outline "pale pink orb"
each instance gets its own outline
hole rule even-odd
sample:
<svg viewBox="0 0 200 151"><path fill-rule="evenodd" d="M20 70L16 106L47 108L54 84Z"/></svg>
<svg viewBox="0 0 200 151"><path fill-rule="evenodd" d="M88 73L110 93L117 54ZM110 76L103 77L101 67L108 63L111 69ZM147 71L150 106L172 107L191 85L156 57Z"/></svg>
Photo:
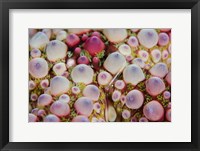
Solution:
<svg viewBox="0 0 200 151"><path fill-rule="evenodd" d="M112 98L113 102L119 101L121 96L121 92L117 90L114 90L113 95L112 93Z"/></svg>
<svg viewBox="0 0 200 151"><path fill-rule="evenodd" d="M30 52L31 57L35 58L39 58L41 55L41 51L38 49L35 49L31 50L31 54Z"/></svg>
<svg viewBox="0 0 200 151"><path fill-rule="evenodd" d="M89 98L94 101L97 101L98 100L100 95L100 91L98 87L94 85L88 85L84 88L83 93L83 95L88 98Z"/></svg>
<svg viewBox="0 0 200 151"><path fill-rule="evenodd" d="M96 112L99 113L100 113L101 109L101 106L99 102L95 102L97 103L94 103L93 107Z"/></svg>
<svg viewBox="0 0 200 151"><path fill-rule="evenodd" d="M129 110L125 109L122 111L122 117L125 119L129 119L131 115L131 112Z"/></svg>
<svg viewBox="0 0 200 151"><path fill-rule="evenodd" d="M46 111L44 109L40 109L39 111L38 109L37 116L38 116L42 117L46 115Z"/></svg>
<svg viewBox="0 0 200 151"><path fill-rule="evenodd" d="M165 91L163 92L163 96L165 99L169 99L171 97L171 93L169 91Z"/></svg>
<svg viewBox="0 0 200 151"><path fill-rule="evenodd" d="M47 115L44 119L44 122L60 122L59 116L58 118L57 116L53 114L51 114Z"/></svg>
<svg viewBox="0 0 200 151"><path fill-rule="evenodd" d="M36 83L32 80L30 80L28 84L29 88L29 90L31 90L35 89L36 85Z"/></svg>
<svg viewBox="0 0 200 151"><path fill-rule="evenodd" d="M166 112L165 116L167 121L171 122L171 109L168 109Z"/></svg>
<svg viewBox="0 0 200 151"><path fill-rule="evenodd" d="M39 108L35 108L33 109L32 109L31 113L37 116L37 114L39 110Z"/></svg>
<svg viewBox="0 0 200 151"><path fill-rule="evenodd" d="M165 79L170 86L171 84L171 70L167 75Z"/></svg>
<svg viewBox="0 0 200 151"><path fill-rule="evenodd" d="M50 109L51 113L52 113L60 117L69 115L70 111L70 108L68 104L65 104L59 101L55 101L50 107Z"/></svg>
<svg viewBox="0 0 200 151"><path fill-rule="evenodd" d="M145 62L149 59L149 53L145 50L142 50L138 51L138 54L141 59Z"/></svg>
<svg viewBox="0 0 200 151"><path fill-rule="evenodd" d="M167 50L163 50L162 53L162 59L165 60L169 57L169 54Z"/></svg>
<svg viewBox="0 0 200 151"><path fill-rule="evenodd" d="M145 66L145 62L140 58L136 58L132 60L132 64L135 64L139 66L140 68L144 68Z"/></svg>
<svg viewBox="0 0 200 151"><path fill-rule="evenodd" d="M48 28L46 28L41 31L46 34L49 39L50 39L52 34L52 30Z"/></svg>
<svg viewBox="0 0 200 151"><path fill-rule="evenodd" d="M29 61L29 72L32 77L37 78L41 78L45 77L48 73L48 65L46 60L42 58L35 58Z"/></svg>
<svg viewBox="0 0 200 151"><path fill-rule="evenodd" d="M51 95L47 94L42 94L38 97L37 104L38 106L43 107L49 105L53 102L53 99Z"/></svg>
<svg viewBox="0 0 200 151"><path fill-rule="evenodd" d="M139 122L148 122L148 119L144 117L141 117L139 120Z"/></svg>
<svg viewBox="0 0 200 151"><path fill-rule="evenodd" d="M69 95L65 94L62 94L59 98L58 102L59 101L60 101L66 104L68 104L70 102L70 98Z"/></svg>
<svg viewBox="0 0 200 151"><path fill-rule="evenodd" d="M32 101L36 101L38 97L38 95L34 93L32 93L30 97L30 98Z"/></svg>
<svg viewBox="0 0 200 151"><path fill-rule="evenodd" d="M146 118L151 121L158 121L162 119L164 114L164 109L162 105L157 101L154 100L150 102L145 105L143 109L143 112Z"/></svg>
<svg viewBox="0 0 200 151"><path fill-rule="evenodd" d="M125 56L131 55L131 49L129 45L125 44L121 44L118 49L121 54Z"/></svg>
<svg viewBox="0 0 200 151"><path fill-rule="evenodd" d="M147 48L151 48L155 46L158 42L159 38L157 33L155 29L141 29L138 34L137 36L139 40L140 44Z"/></svg>
<svg viewBox="0 0 200 151"><path fill-rule="evenodd" d="M129 46L135 48L133 47L137 47L139 44L138 39L134 36L130 36L127 43L128 43Z"/></svg>
<svg viewBox="0 0 200 151"><path fill-rule="evenodd" d="M97 79L98 83L98 84L102 85L106 85L109 84L109 83L112 79L112 75L109 73L105 71L101 71L98 75Z"/></svg>
<svg viewBox="0 0 200 151"><path fill-rule="evenodd" d="M168 34L163 32L164 33L159 33L159 39L158 43L160 46L164 46L168 44L169 42L169 38Z"/></svg>
<svg viewBox="0 0 200 151"><path fill-rule="evenodd" d="M79 115L77 116L72 119L72 122L90 122L87 116Z"/></svg>
<svg viewBox="0 0 200 151"><path fill-rule="evenodd" d="M148 79L145 84L146 84L146 91L152 96L156 96L162 93L165 89L165 84L162 79L161 79L157 77L152 77Z"/></svg>
<svg viewBox="0 0 200 151"><path fill-rule="evenodd" d="M81 97L77 100L76 101L74 105L75 108L77 113L81 115L90 116L93 110L93 101L89 98L85 97Z"/></svg>
<svg viewBox="0 0 200 151"><path fill-rule="evenodd" d="M128 35L127 31L126 29L114 28L112 29L103 29L103 32L107 39L111 42L115 43L119 43L125 40Z"/></svg>
<svg viewBox="0 0 200 151"><path fill-rule="evenodd" d="M133 90L129 92L126 96L126 106L131 109L139 109L142 105L144 101L144 97L142 93L138 90Z"/></svg>
<svg viewBox="0 0 200 151"><path fill-rule="evenodd" d="M120 90L124 89L125 85L125 82L122 80L117 80L114 85L115 87L116 88Z"/></svg>
<svg viewBox="0 0 200 151"><path fill-rule="evenodd" d="M126 102L126 96L125 95L121 95L120 100L123 106Z"/></svg>
<svg viewBox="0 0 200 151"><path fill-rule="evenodd" d="M158 63L161 59L161 51L159 49L155 49L151 51L151 56L154 63Z"/></svg>
<svg viewBox="0 0 200 151"><path fill-rule="evenodd" d="M41 88L44 89L48 87L49 85L49 80L47 79L45 79L41 81L40 84Z"/></svg>
<svg viewBox="0 0 200 151"><path fill-rule="evenodd" d="M65 63L61 62L58 62L60 63L56 63L53 67L53 70L56 75L62 75L65 71L66 73L66 67Z"/></svg>
<svg viewBox="0 0 200 151"><path fill-rule="evenodd" d="M29 113L28 118L28 122L37 122L37 118L38 120L37 116L31 113Z"/></svg>
<svg viewBox="0 0 200 151"><path fill-rule="evenodd" d="M36 32L38 33L34 34L30 40L29 44L30 44L31 49L34 49L32 48L43 50L43 47L44 49L49 42L49 39L47 35L45 33L41 32Z"/></svg>
<svg viewBox="0 0 200 151"><path fill-rule="evenodd" d="M75 86L73 86L72 89L72 93L75 94L79 94L81 91L79 87Z"/></svg>
<svg viewBox="0 0 200 151"><path fill-rule="evenodd" d="M166 64L162 62L160 62L156 64L148 71L152 74L151 75L162 78L165 77L168 72L168 68Z"/></svg>

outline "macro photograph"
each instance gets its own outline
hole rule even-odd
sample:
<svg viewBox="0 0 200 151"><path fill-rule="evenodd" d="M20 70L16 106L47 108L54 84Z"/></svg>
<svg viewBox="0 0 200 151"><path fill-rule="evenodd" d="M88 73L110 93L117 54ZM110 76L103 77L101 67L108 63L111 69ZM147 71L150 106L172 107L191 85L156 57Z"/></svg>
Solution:
<svg viewBox="0 0 200 151"><path fill-rule="evenodd" d="M29 42L28 48L29 54L29 79L28 83L29 91L29 109L28 118L29 122L171 122L171 28L134 28L130 29L120 28L89 29L81 28L68 28L64 29L56 28L51 29L49 28L39 29L29 28L28 32Z"/></svg>

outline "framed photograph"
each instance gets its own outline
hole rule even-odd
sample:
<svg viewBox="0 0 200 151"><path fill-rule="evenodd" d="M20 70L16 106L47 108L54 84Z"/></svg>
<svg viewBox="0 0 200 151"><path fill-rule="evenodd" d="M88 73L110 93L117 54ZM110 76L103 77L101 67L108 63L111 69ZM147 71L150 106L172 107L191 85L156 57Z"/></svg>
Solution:
<svg viewBox="0 0 200 151"><path fill-rule="evenodd" d="M198 92L199 86L199 59L200 13L200 2L196 0L171 1L167 0L155 1L136 0L118 1L80 1L60 0L55 2L51 0L14 0L1 1L0 6L1 14L0 29L1 35L0 44L1 48L0 53L1 61L0 65L1 89L0 93L1 141L1 150L108 150L183 150L200 150L200 122L200 109Z"/></svg>

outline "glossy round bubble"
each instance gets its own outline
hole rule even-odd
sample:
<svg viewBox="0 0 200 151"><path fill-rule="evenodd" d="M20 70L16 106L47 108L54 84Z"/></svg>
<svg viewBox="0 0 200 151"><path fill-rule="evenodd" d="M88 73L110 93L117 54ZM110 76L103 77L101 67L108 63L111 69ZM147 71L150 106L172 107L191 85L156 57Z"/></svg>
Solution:
<svg viewBox="0 0 200 151"><path fill-rule="evenodd" d="M93 107L96 113L100 113L101 109L101 106L99 102L95 102L97 103L94 103Z"/></svg>
<svg viewBox="0 0 200 151"><path fill-rule="evenodd" d="M72 58L68 58L70 59L67 59L66 67L68 68L72 67L76 65L76 61Z"/></svg>
<svg viewBox="0 0 200 151"><path fill-rule="evenodd" d="M161 62L160 62L156 64L148 71L152 74L150 75L156 76L161 78L165 77L168 72L168 68L166 64Z"/></svg>
<svg viewBox="0 0 200 151"><path fill-rule="evenodd" d="M146 91L152 96L156 96L162 93L165 89L165 84L162 79L161 79L157 77L152 77L148 79L145 84L146 84Z"/></svg>
<svg viewBox="0 0 200 151"><path fill-rule="evenodd" d="M123 74L123 78L126 83L130 83L134 85L138 85L137 84L145 79L145 76L141 68L138 66L134 64L130 64L132 65L129 65L124 69Z"/></svg>
<svg viewBox="0 0 200 151"><path fill-rule="evenodd" d="M138 65L140 68L144 68L145 66L145 62L140 58L136 58L132 60L132 63Z"/></svg>
<svg viewBox="0 0 200 151"><path fill-rule="evenodd" d="M37 104L37 105L42 107L45 106L46 106L52 103L53 100L51 95L47 94L42 94L38 97Z"/></svg>
<svg viewBox="0 0 200 151"><path fill-rule="evenodd" d="M149 57L149 53L148 52L144 50L140 50L139 52L138 50L138 54L141 59L145 62L147 61Z"/></svg>
<svg viewBox="0 0 200 151"><path fill-rule="evenodd" d="M165 116L167 121L171 122L171 109L168 109L166 112Z"/></svg>
<svg viewBox="0 0 200 151"><path fill-rule="evenodd" d="M169 38L168 34L167 34L163 32L164 33L159 33L159 39L158 43L160 46L164 46L168 44L169 42Z"/></svg>
<svg viewBox="0 0 200 151"><path fill-rule="evenodd" d="M106 119L110 122L114 122L116 120L117 116L117 114L114 107L111 105L109 105L107 109L105 110L107 110L106 113Z"/></svg>
<svg viewBox="0 0 200 151"><path fill-rule="evenodd" d="M49 39L50 39L52 34L52 30L48 28L46 28L41 31L46 34Z"/></svg>
<svg viewBox="0 0 200 151"><path fill-rule="evenodd" d="M72 89L72 93L75 94L79 94L81 91L79 87L75 86L73 86Z"/></svg>
<svg viewBox="0 0 200 151"><path fill-rule="evenodd" d="M29 61L29 73L30 73L32 77L37 78L41 78L45 77L48 73L48 66L47 61L42 58L35 58Z"/></svg>
<svg viewBox="0 0 200 151"><path fill-rule="evenodd" d="M66 31L62 30L63 31L59 31L56 36L56 40L58 40L62 41L66 39L67 35L68 35Z"/></svg>
<svg viewBox="0 0 200 151"><path fill-rule="evenodd" d="M32 80L30 80L28 86L29 84L29 90L31 90L35 89L36 85L36 83Z"/></svg>
<svg viewBox="0 0 200 151"><path fill-rule="evenodd" d="M125 56L131 55L131 49L129 45L125 44L121 44L118 49L121 54Z"/></svg>
<svg viewBox="0 0 200 151"><path fill-rule="evenodd" d="M115 87L116 88L120 90L124 89L125 85L125 82L122 80L117 80L114 85Z"/></svg>
<svg viewBox="0 0 200 151"><path fill-rule="evenodd" d="M49 39L47 35L45 33L41 32L38 32L34 35L33 35L32 39L31 37L29 44L30 42L30 46L33 50L33 48L43 50L44 47L49 43Z"/></svg>
<svg viewBox="0 0 200 151"><path fill-rule="evenodd" d="M91 99L86 97L82 97L78 98L79 99L75 102L74 106L76 110L77 113L81 115L90 116L93 110L93 103Z"/></svg>
<svg viewBox="0 0 200 151"><path fill-rule="evenodd" d="M131 109L137 109L141 107L144 101L144 97L142 93L138 90L133 90L129 92L126 96L126 106Z"/></svg>
<svg viewBox="0 0 200 151"><path fill-rule="evenodd" d="M144 117L141 117L139 120L139 122L148 122L148 119Z"/></svg>
<svg viewBox="0 0 200 151"><path fill-rule="evenodd" d="M68 104L63 103L59 101L55 101L50 107L50 109L51 113L52 113L60 117L69 115L70 111L70 108Z"/></svg>
<svg viewBox="0 0 200 151"><path fill-rule="evenodd" d="M155 46L158 42L159 38L157 33L155 29L141 29L138 34L138 36L137 34L140 44L147 48L151 48Z"/></svg>
<svg viewBox="0 0 200 151"><path fill-rule="evenodd" d="M170 99L171 95L172 94L168 91L164 91L163 93L163 97L166 99Z"/></svg>
<svg viewBox="0 0 200 151"><path fill-rule="evenodd" d="M167 75L165 79L170 86L171 84L171 70Z"/></svg>
<svg viewBox="0 0 200 151"><path fill-rule="evenodd" d="M88 85L84 88L83 93L83 95L86 97L91 99L92 100L97 101L98 100L100 95L100 91L98 87L94 85Z"/></svg>
<svg viewBox="0 0 200 151"><path fill-rule="evenodd" d="M42 117L46 115L46 111L44 109L40 109L39 111L38 109L37 116L38 116Z"/></svg>
<svg viewBox="0 0 200 151"><path fill-rule="evenodd" d="M31 122L37 122L37 116L31 113L29 113L28 117L28 121Z"/></svg>
<svg viewBox="0 0 200 151"><path fill-rule="evenodd" d="M90 122L87 116L79 115L77 116L72 119L72 122Z"/></svg>
<svg viewBox="0 0 200 151"><path fill-rule="evenodd" d="M30 112L33 114L37 116L37 114L39 110L39 108L35 108Z"/></svg>
<svg viewBox="0 0 200 151"><path fill-rule="evenodd" d="M49 42L46 48L46 52L47 58L48 60L54 62L60 59L62 59L66 57L68 48L66 44L58 40L53 40Z"/></svg>
<svg viewBox="0 0 200 151"><path fill-rule="evenodd" d="M148 120L153 121L158 121L162 119L164 114L164 109L162 105L157 101L154 100L150 102L145 105L143 109L143 113Z"/></svg>
<svg viewBox="0 0 200 151"><path fill-rule="evenodd" d="M112 99L114 102L119 101L121 96L121 92L117 90L115 90L112 94Z"/></svg>
<svg viewBox="0 0 200 151"><path fill-rule="evenodd" d="M52 95L57 96L58 96L67 92L68 92L68 91L70 88L70 83L68 79L62 76L56 76L52 78L50 82L50 90Z"/></svg>
<svg viewBox="0 0 200 151"><path fill-rule="evenodd" d="M151 56L154 63L158 63L161 59L161 51L159 49L155 49L151 51Z"/></svg>
<svg viewBox="0 0 200 151"><path fill-rule="evenodd" d="M61 62L60 63L56 63L53 67L53 71L54 71L56 75L61 75L66 71L66 67L65 63Z"/></svg>
<svg viewBox="0 0 200 151"><path fill-rule="evenodd" d="M44 119L44 122L60 122L59 116L58 118L57 116L53 114L51 114L47 115Z"/></svg>
<svg viewBox="0 0 200 151"><path fill-rule="evenodd" d="M125 109L122 111L122 115L123 119L129 119L131 115L131 112L129 110Z"/></svg>
<svg viewBox="0 0 200 151"><path fill-rule="evenodd" d="M122 42L124 39L125 41L125 39L128 35L127 30L125 29L114 28L112 29L104 29L103 32L106 37L110 42L117 43Z"/></svg>
<svg viewBox="0 0 200 151"><path fill-rule="evenodd" d="M59 101L60 101L66 104L68 104L70 102L70 98L69 95L65 94L62 94L59 98L58 102Z"/></svg>
<svg viewBox="0 0 200 151"><path fill-rule="evenodd" d="M165 60L169 57L169 54L167 50L163 50L162 53L162 59Z"/></svg>
<svg viewBox="0 0 200 151"><path fill-rule="evenodd" d="M66 41L67 45L70 47L74 47L78 45L80 41L80 39L78 35L74 34L69 34L68 36L67 34Z"/></svg>
<svg viewBox="0 0 200 151"><path fill-rule="evenodd" d="M41 55L41 51L38 49L35 49L31 50L31 54L30 52L31 57L35 58L39 58Z"/></svg>
<svg viewBox="0 0 200 151"><path fill-rule="evenodd" d="M75 66L72 71L71 73L71 77L74 82L77 83L81 82L85 84L89 84L92 83L93 79L94 73L93 69L89 66L84 64L80 64L76 66Z"/></svg>
<svg viewBox="0 0 200 151"><path fill-rule="evenodd" d="M129 121L133 122L137 122L139 120L134 116L130 118L132 119Z"/></svg>
<svg viewBox="0 0 200 151"><path fill-rule="evenodd" d="M47 79L45 79L41 81L40 84L41 88L44 89L48 87L49 85L49 80Z"/></svg>
<svg viewBox="0 0 200 151"><path fill-rule="evenodd" d="M114 52L110 54L109 55L106 59L103 65L106 70L110 72L110 73L114 75L115 74L121 70L126 64L126 60L124 56L118 52Z"/></svg>
<svg viewBox="0 0 200 151"><path fill-rule="evenodd" d="M90 29L84 28L69 28L68 31L70 33L77 34L81 34L86 33L90 31Z"/></svg>
<svg viewBox="0 0 200 151"><path fill-rule="evenodd" d="M101 71L98 75L97 80L99 85L108 85L112 79L112 75L109 73L105 71Z"/></svg>
<svg viewBox="0 0 200 151"><path fill-rule="evenodd" d="M30 98L32 101L36 101L38 97L38 95L34 93L32 93L30 97Z"/></svg>
<svg viewBox="0 0 200 151"><path fill-rule="evenodd" d="M127 42L130 47L137 47L139 44L138 39L134 36L130 36L128 40L128 42Z"/></svg>

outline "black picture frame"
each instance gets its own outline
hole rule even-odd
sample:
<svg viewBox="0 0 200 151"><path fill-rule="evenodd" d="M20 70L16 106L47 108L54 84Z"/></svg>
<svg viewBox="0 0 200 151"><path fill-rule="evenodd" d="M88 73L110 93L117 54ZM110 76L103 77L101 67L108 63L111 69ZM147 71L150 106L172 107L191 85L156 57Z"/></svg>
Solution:
<svg viewBox="0 0 200 151"><path fill-rule="evenodd" d="M59 0L55 1L51 0L0 0L0 61L0 139L0 148L5 151L10 150L14 151L15 150L21 151L22 150L132 150L136 151L138 150L142 151L151 150L190 151L188 150L196 151L200 151L200 93L198 93L200 82L199 78L200 72L200 8L200 4L199 0L98 0L94 1L90 0ZM9 60L9 9L191 9L191 35L192 65L192 77L191 81L192 91L192 110L191 117L192 121L191 126L192 126L191 135L192 137L191 142L173 142L175 143L167 142L163 143L153 142L127 143L129 142L117 143L112 142L94 143L81 143L75 142L71 143L67 142L66 143L56 142L52 143L42 142L43 143L36 142L32 143L28 142L9 142L9 83Z"/></svg>

